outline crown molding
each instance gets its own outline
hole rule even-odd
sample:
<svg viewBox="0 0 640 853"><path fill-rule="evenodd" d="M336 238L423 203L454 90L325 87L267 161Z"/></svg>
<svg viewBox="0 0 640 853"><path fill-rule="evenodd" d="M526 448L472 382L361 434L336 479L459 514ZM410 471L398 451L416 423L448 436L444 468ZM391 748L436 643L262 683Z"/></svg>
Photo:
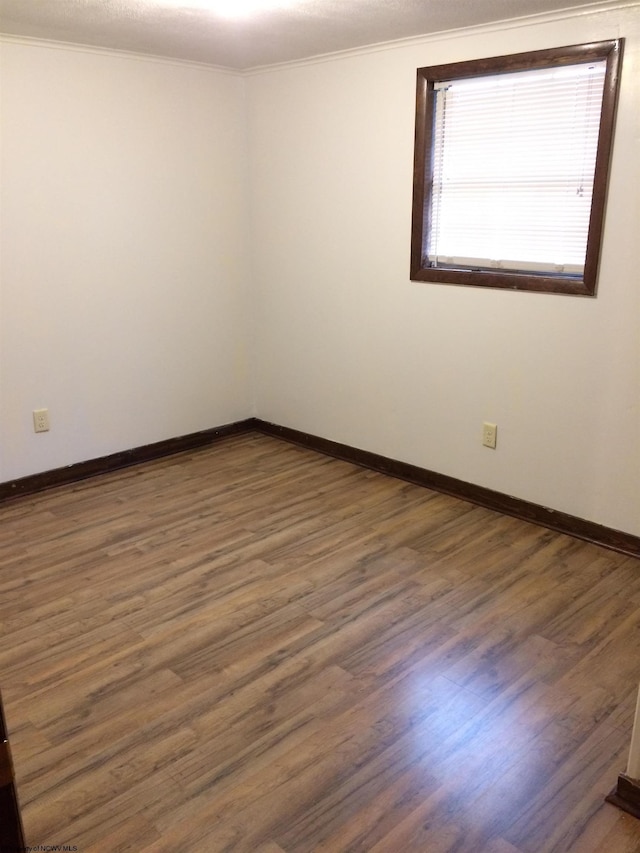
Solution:
<svg viewBox="0 0 640 853"><path fill-rule="evenodd" d="M64 50L103 56L113 56L125 59L196 68L237 77L249 77L299 67L318 64L415 46L423 46L453 39L498 32L507 32L527 26L549 23L640 7L640 0L599 0L599 2L588 2L581 6L490 22L485 24L456 28L338 51L321 54L306 58L267 65L238 68L164 56L49 39L0 33L0 42L12 43L49 49Z"/></svg>
<svg viewBox="0 0 640 853"><path fill-rule="evenodd" d="M452 29L416 36L323 54L303 59L248 68L240 72L243 76L250 77L297 67L302 67L409 47L418 47L454 39L499 32L506 32L524 27L573 19L586 16L640 7L640 0L601 0L601 2L589 3L582 6L491 22L484 24ZM610 38L617 38L619 34L614 34Z"/></svg>
<svg viewBox="0 0 640 853"><path fill-rule="evenodd" d="M53 50L59 50L101 56L109 56L127 60L191 68L236 77L244 76L244 71L240 69L183 59L111 48L26 36L19 36L0 32L0 43L14 44Z"/></svg>

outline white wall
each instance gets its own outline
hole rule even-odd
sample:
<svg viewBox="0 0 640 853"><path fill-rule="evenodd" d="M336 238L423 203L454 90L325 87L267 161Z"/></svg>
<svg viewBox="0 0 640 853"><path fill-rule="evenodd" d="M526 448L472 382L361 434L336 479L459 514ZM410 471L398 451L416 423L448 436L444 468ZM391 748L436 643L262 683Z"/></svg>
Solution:
<svg viewBox="0 0 640 853"><path fill-rule="evenodd" d="M245 237L247 214L246 121L243 78L209 69L119 55L7 41L1 47L2 101L2 274L0 288L0 482L241 419L253 413L248 354ZM51 432L35 436L30 413L39 406L50 409Z"/></svg>
<svg viewBox="0 0 640 853"><path fill-rule="evenodd" d="M640 206L640 28L637 4L629 8L469 31L265 71L245 78L189 65L6 40L2 47L2 247L0 289L0 482L258 414L265 419L406 461L631 533L640 534L640 296L638 269ZM598 299L411 283L408 278L413 144L415 70L418 66L621 36L627 39ZM498 450L481 448L480 429L484 419L499 423ZM50 408L52 430L40 436L32 432L31 410ZM249 364L256 363L254 391ZM245 258L254 260L250 280Z"/></svg>
<svg viewBox="0 0 640 853"><path fill-rule="evenodd" d="M637 7L475 30L265 71L248 77L254 264L254 333L257 355L257 411L262 418L414 464L631 533L640 534L640 204L640 25ZM598 296L594 299L415 283L408 280L416 67L618 37L627 39ZM481 447L481 424L485 419L499 424L497 451Z"/></svg>

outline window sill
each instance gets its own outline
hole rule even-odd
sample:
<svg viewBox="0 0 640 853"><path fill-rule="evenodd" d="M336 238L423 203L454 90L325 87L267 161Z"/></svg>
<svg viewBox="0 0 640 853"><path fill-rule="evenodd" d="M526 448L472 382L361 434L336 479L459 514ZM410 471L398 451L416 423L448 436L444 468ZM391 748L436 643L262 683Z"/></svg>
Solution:
<svg viewBox="0 0 640 853"><path fill-rule="evenodd" d="M464 269L448 269L417 266L412 268L410 278L415 281L513 290L563 294L595 297L595 286L589 287L583 277L570 276L518 273L507 271L483 271Z"/></svg>

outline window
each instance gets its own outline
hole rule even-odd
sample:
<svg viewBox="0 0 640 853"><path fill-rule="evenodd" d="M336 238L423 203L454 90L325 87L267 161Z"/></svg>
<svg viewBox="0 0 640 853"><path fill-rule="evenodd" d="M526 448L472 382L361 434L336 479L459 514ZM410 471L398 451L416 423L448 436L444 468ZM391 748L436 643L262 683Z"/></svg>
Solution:
<svg viewBox="0 0 640 853"><path fill-rule="evenodd" d="M411 274L413 280L595 296L622 45L622 40L610 41L418 69L417 87Z"/></svg>

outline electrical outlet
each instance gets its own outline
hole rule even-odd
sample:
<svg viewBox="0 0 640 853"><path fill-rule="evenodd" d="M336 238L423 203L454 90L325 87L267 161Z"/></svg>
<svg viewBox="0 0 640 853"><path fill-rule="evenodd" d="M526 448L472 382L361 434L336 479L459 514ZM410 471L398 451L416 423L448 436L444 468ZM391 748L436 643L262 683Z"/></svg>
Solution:
<svg viewBox="0 0 640 853"><path fill-rule="evenodd" d="M38 409L33 411L34 432L39 433L49 431L50 428L48 408L44 408L42 409Z"/></svg>
<svg viewBox="0 0 640 853"><path fill-rule="evenodd" d="M492 449L496 449L497 437L497 425L492 423L485 422L483 423L482 440L483 445Z"/></svg>

